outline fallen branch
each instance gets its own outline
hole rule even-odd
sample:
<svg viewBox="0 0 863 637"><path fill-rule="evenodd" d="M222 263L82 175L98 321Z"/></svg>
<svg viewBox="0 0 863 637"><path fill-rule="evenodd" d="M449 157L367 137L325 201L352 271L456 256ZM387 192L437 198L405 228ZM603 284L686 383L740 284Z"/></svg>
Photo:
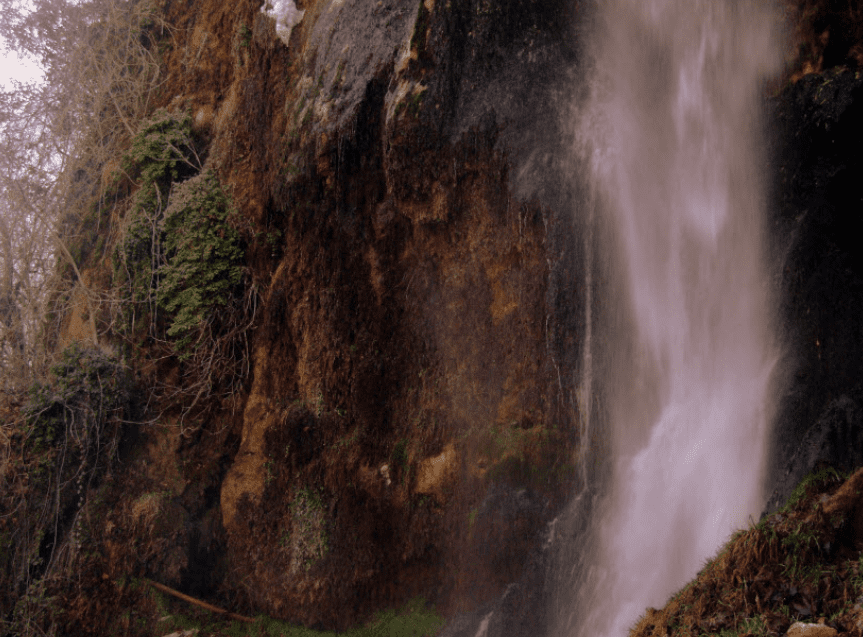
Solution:
<svg viewBox="0 0 863 637"><path fill-rule="evenodd" d="M257 620L244 616L235 614L202 601L175 590L169 587L146 578L142 580L151 586L161 591L171 595L189 603L199 606L215 613L222 614L232 619L249 623L255 622Z"/></svg>

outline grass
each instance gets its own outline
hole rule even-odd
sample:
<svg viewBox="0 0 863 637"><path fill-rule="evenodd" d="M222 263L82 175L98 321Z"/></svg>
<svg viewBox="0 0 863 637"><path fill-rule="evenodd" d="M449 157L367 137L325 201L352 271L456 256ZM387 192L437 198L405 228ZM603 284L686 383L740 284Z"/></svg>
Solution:
<svg viewBox="0 0 863 637"><path fill-rule="evenodd" d="M340 633L310 629L261 615L256 617L253 623L238 621L220 621L219 617L202 610L195 619L179 614L170 614L166 600L160 593L156 593L156 605L161 617L169 616L171 618L159 623L160 634L176 630L189 630L198 629L201 635L207 634L216 637L432 637L444 626L444 620L427 605L423 598L415 598L399 609L386 611L377 614L365 625Z"/></svg>
<svg viewBox="0 0 863 637"><path fill-rule="evenodd" d="M786 512L791 509L793 509L806 494L807 490L818 483L828 480L842 481L847 477L831 467L827 467L815 472L810 473L797 485L784 506L781 511Z"/></svg>
<svg viewBox="0 0 863 637"><path fill-rule="evenodd" d="M862 555L854 546L852 537L840 530L856 505L845 498L832 498L842 485L842 474L832 469L825 469L809 475L798 485L782 509L746 529L735 532L713 558L706 563L695 579L673 595L662 610L647 610L632 630L631 637L648 637L665 634L683 636L765 637L784 634L795 621L816 623L821 619L840 633L851 632L855 624L854 601L863 591Z"/></svg>

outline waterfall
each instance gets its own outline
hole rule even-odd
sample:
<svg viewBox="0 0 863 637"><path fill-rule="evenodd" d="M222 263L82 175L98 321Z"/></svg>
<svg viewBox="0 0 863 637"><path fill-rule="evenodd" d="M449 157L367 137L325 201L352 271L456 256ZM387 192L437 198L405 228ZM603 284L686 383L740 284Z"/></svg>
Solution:
<svg viewBox="0 0 863 637"><path fill-rule="evenodd" d="M648 606L662 607L673 592L690 580L731 534L760 512L762 471L770 412L768 380L777 357L772 338L770 297L763 254L763 192L758 109L763 80L778 69L779 59L774 16L765 2L737 0L605 0L596 4L596 24L589 48L592 69L590 95L579 117L579 138L597 206L596 215L612 228L614 265L606 275L620 292L619 314L626 316L627 333L606 334L592 351L604 350L607 363L601 373L613 404L607 407L614 466L591 524L589 554L583 560L571 618L558 627L560 633L591 637L622 637Z"/></svg>

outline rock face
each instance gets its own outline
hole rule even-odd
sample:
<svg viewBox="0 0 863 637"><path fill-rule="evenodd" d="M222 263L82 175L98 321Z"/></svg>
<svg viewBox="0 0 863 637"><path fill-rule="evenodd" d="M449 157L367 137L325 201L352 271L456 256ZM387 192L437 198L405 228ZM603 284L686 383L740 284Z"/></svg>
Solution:
<svg viewBox="0 0 863 637"><path fill-rule="evenodd" d="M788 497L793 490L807 474L824 466L830 466L843 471L849 471L863 464L863 419L858 396L853 399L844 395L829 404L820 418L803 433L791 456L783 459L784 473L774 476L774 489L765 507L765 512L772 512L783 506Z"/></svg>
<svg viewBox="0 0 863 637"><path fill-rule="evenodd" d="M863 81L859 71L838 66L821 74L811 74L786 87L770 104L774 131L774 253L781 268L777 276L787 358L779 364L785 376L779 383L787 390L781 398L767 491L774 494L767 508L772 510L785 499L802 476L811 471L819 460L846 470L861 464L860 380L863 367L863 254L859 249L855 224L863 197L859 187L863 169L863 156L859 151L863 133Z"/></svg>
<svg viewBox="0 0 863 637"><path fill-rule="evenodd" d="M562 168L566 146L559 72L576 61L570 35L577 4L566 1L310 0L298 3L291 30L278 29L256 1L168 3L168 21L176 28L173 46L163 54L167 76L161 107L192 113L196 134L207 143L206 162L232 195L247 235L247 262L258 301L249 356L250 377L234 416L218 409L169 456L185 463L192 445L210 449L196 466L200 476L178 475L185 516L220 520L218 532L187 544L211 574L171 573L175 581L201 591L234 590L247 608L310 625L344 629L379 608L422 594L446 611L470 610L492 601L519 577L543 527L576 486L572 461L579 416L574 399L580 357L582 256L572 209L578 187Z"/></svg>

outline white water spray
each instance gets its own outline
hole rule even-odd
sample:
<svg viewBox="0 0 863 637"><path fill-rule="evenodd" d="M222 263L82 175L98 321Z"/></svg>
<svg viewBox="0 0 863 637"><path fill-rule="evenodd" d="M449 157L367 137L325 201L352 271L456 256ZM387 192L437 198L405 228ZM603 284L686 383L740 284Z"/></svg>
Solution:
<svg viewBox="0 0 863 637"><path fill-rule="evenodd" d="M595 548L575 606L575 633L584 637L623 637L647 606L663 606L669 595L691 578L736 528L744 526L749 515L757 516L762 505L761 477L769 412L768 381L776 356L771 347L769 298L762 252L762 202L757 122L760 82L779 62L772 15L760 3L737 0L605 0L598 9L599 27L593 39L595 77L580 136L589 153L599 215L613 223L635 333L620 340L637 346L610 352L616 382L649 389L616 395L610 415L615 463L611 487L593 527Z"/></svg>

